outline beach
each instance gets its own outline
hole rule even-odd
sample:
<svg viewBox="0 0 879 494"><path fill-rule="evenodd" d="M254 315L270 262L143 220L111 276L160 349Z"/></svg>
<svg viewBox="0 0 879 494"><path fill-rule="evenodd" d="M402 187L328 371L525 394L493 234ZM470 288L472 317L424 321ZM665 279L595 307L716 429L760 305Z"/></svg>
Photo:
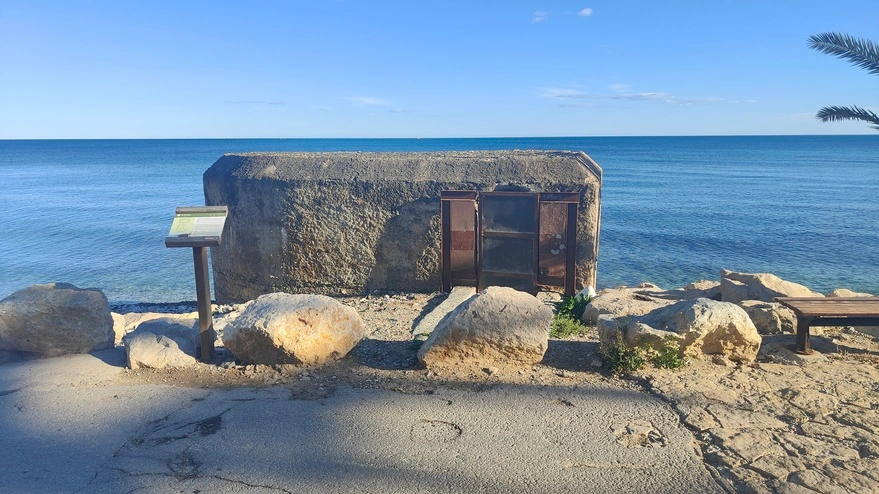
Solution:
<svg viewBox="0 0 879 494"><path fill-rule="evenodd" d="M335 298L358 311L367 335L346 358L323 367L242 364L220 345L215 361L177 370L127 369L124 347L83 355L34 360L0 351L0 399L7 451L16 451L15 462L0 475L0 481L19 490L113 492L137 489L236 492L345 492L360 481L367 492L570 491L593 485L598 492L867 492L879 490L878 346L874 336L844 326L814 334L814 356L793 353L794 334L764 334L755 361L735 362L716 356L693 358L682 370L647 368L617 377L603 368L597 330L550 341L543 360L536 365L426 370L415 356L425 337L416 329L443 300L442 294L373 292ZM721 268L774 273L823 293L841 287L877 294L877 176L871 136L776 136L699 138L615 138L247 140L0 142L6 193L0 217L10 226L0 245L7 254L0 285L7 294L31 284L59 281L101 288L108 296L120 335L156 318L171 317L192 325L195 308L191 256L162 246L176 206L202 204L202 172L223 153L235 151L414 151L468 149L571 149L587 151L603 168L601 224L597 269L598 289L653 281L666 288L715 277ZM240 305L215 306L214 321L218 332L243 309ZM551 308L559 295L542 292L541 300Z"/></svg>
<svg viewBox="0 0 879 494"><path fill-rule="evenodd" d="M546 406L553 419L506 419L500 429L519 436L516 445L537 431L551 443L568 444L571 436L596 434L613 445L565 465L571 453L559 453L560 458L541 460L535 484L437 484L433 473L412 484L368 484L402 492L450 492L463 485L479 489L535 489L547 492L562 491L602 471L614 478L636 466L617 463L612 449L621 445L658 478L646 492L679 491L684 487L664 483L667 475L684 475L653 463L653 453L670 446L692 453L707 476L691 482L706 482L722 492L871 492L879 486L875 467L879 465L879 404L875 383L879 381L879 345L874 337L845 327L811 338L816 354L803 357L792 352L793 334L765 335L756 361L738 364L719 358L694 359L680 371L649 367L620 378L602 370L595 330L564 339L551 339L543 362L531 367L460 369L439 373L422 368L415 357L419 342L412 333L418 322L444 299L443 294L379 293L367 296L341 297L337 300L356 309L368 329L368 336L344 359L320 368L239 364L220 347L216 362L178 370L124 369L124 351L117 350L90 364L103 369L64 384L75 393L108 394L84 408L116 406L109 395L152 393L155 397L186 396L194 403L219 398L218 413L227 406L234 410L238 403L265 403L270 410L278 400L326 405L328 411L342 402L374 399L404 407L398 412L384 412L382 427L409 429L416 418L402 411L424 397L477 406L439 415L444 422L469 424L478 416ZM64 380L64 357L0 365L0 380L10 389L1 397L8 425L30 404L18 390L33 386L48 398L52 388L41 388L39 372L27 382L14 377L19 366L38 365L59 370L47 374ZM163 485L170 480L192 486L205 485L228 493L231 485L199 470L185 475L163 467L133 486ZM245 483L294 492L311 481L280 477L262 485L251 477ZM195 313L130 312L122 315L132 325L162 316L197 318ZM241 308L227 305L216 309L214 319L219 331ZM668 414L659 420L629 401L643 399ZM110 475L98 468L98 476L114 488L129 484L130 478ZM186 437L195 462L202 455L210 456L199 438ZM442 475L459 480L465 464L449 460ZM6 485L32 485L13 468L4 472ZM317 475L325 481L317 492L345 491L333 478ZM149 427L148 413L143 424L121 439L125 444ZM607 423L588 414L606 406ZM277 419L295 428L307 424L290 417ZM558 294L540 293L545 304L558 300ZM61 415L44 416L48 425L64 420ZM128 460L133 471L145 473L143 464ZM362 420L346 412L339 420ZM104 459L110 466L125 454ZM586 455L589 447L570 446ZM581 424L571 431L559 424ZM579 468L586 477L569 474ZM242 446L226 444L230 452ZM29 445L13 444L28 451Z"/></svg>

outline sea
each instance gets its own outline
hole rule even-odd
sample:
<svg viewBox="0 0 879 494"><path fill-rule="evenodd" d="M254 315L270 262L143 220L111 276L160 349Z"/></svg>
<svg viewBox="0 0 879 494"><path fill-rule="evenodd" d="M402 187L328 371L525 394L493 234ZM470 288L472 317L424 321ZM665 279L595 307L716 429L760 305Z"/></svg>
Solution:
<svg viewBox="0 0 879 494"><path fill-rule="evenodd" d="M190 249L169 249L163 245L177 206L204 205L202 174L224 153L259 151L420 151L532 149L585 151L604 169L597 288L652 282L664 288L675 288L700 279L718 280L721 268L747 272L768 272L823 292L841 287L879 295L879 134L846 136L605 137L397 139L189 139L167 140L0 140L0 299L31 284L60 282L101 289L115 304L188 302L195 299L194 272Z"/></svg>

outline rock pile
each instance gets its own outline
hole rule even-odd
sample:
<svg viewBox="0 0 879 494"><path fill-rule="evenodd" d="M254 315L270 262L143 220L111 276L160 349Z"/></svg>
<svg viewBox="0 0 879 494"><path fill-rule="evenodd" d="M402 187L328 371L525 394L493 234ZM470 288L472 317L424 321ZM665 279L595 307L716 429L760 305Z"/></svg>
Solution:
<svg viewBox="0 0 879 494"><path fill-rule="evenodd" d="M619 337L633 345L650 344L662 339L669 339L680 344L685 353L695 357L704 354L719 354L735 361L753 361L760 344L760 335L796 332L796 316L792 310L771 300L776 297L823 297L824 295L799 284L784 280L770 273L741 273L721 269L720 282L704 280L690 284L680 289L664 290L650 283L644 283L635 288L624 287L602 290L587 307L583 317L584 323L598 326L603 344L610 344ZM828 296L872 296L843 289L836 289ZM833 328L816 327L811 329L813 335L819 336ZM879 328L855 328L860 331L879 335Z"/></svg>

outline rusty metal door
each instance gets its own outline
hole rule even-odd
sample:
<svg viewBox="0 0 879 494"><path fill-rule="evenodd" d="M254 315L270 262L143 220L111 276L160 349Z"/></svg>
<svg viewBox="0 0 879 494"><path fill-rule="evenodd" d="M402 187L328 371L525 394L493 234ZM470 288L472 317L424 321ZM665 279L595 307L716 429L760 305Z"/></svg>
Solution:
<svg viewBox="0 0 879 494"><path fill-rule="evenodd" d="M449 292L452 285L461 286L477 286L476 241L476 211L477 191L441 191L442 262L442 279L443 291Z"/></svg>
<svg viewBox="0 0 879 494"><path fill-rule="evenodd" d="M535 294L539 285L563 288L566 295L572 296L575 292L576 232L577 210L580 200L580 193L479 192L475 191L441 191L442 264L442 290L448 293L453 285L475 286L480 290L493 285L506 286Z"/></svg>
<svg viewBox="0 0 879 494"><path fill-rule="evenodd" d="M481 290L488 286L504 286L531 293L537 292L538 243L539 211L536 193L508 192L482 192L479 197L478 210L479 242L477 248L478 280L477 289Z"/></svg>

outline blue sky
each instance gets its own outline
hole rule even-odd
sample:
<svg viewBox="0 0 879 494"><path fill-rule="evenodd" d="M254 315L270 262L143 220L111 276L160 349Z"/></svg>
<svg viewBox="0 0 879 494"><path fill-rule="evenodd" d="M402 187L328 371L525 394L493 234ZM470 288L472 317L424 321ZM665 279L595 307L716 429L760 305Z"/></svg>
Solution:
<svg viewBox="0 0 879 494"><path fill-rule="evenodd" d="M825 105L853 105L879 109L879 77L806 47L807 36L834 30L879 42L879 4L876 0L600 1L435 1L332 0L298 1L0 1L0 138L392 137L816 134L875 133L864 123L817 123L813 114Z"/></svg>

